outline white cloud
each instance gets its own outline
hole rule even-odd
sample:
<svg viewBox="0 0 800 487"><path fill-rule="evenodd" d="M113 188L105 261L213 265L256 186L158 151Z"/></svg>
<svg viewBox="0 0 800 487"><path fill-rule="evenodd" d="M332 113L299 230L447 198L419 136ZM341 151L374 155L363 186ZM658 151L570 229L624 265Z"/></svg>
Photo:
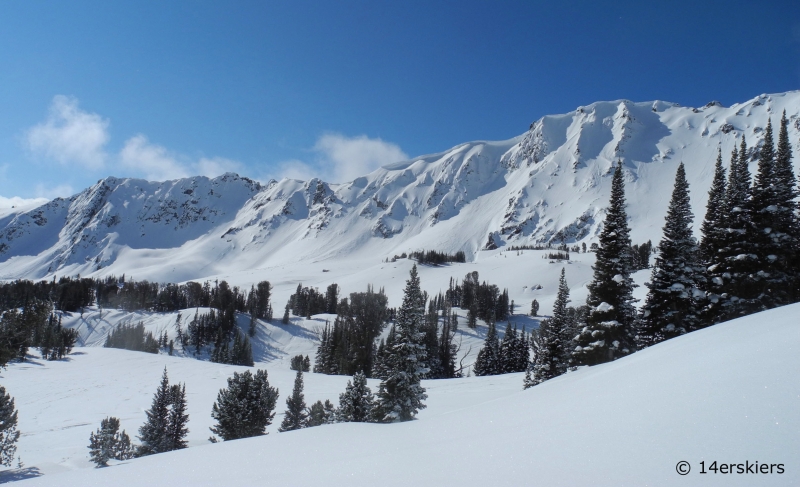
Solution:
<svg viewBox="0 0 800 487"><path fill-rule="evenodd" d="M64 184L53 187L48 187L41 183L36 185L35 192L37 198L43 198L49 200L58 197L67 197L72 196L75 192L71 185Z"/></svg>
<svg viewBox="0 0 800 487"><path fill-rule="evenodd" d="M214 158L202 158L192 165L198 174L212 178L223 174L227 172L232 172L241 173L243 168L242 164L236 161L224 158L216 157Z"/></svg>
<svg viewBox="0 0 800 487"><path fill-rule="evenodd" d="M0 196L0 209L5 209L7 208L29 206L34 207L45 203L50 200L47 198L33 198L27 199L16 196L10 197L6 197Z"/></svg>
<svg viewBox="0 0 800 487"><path fill-rule="evenodd" d="M25 139L28 148L33 152L47 157L63 164L76 164L92 169L98 169L103 167L107 158L104 148L109 139L108 131L109 121L96 114L80 110L77 98L58 95L53 98L46 121L33 127L26 132Z"/></svg>
<svg viewBox="0 0 800 487"><path fill-rule="evenodd" d="M318 177L329 182L346 182L367 174L384 165L409 159L409 157L398 145L384 141L379 138L372 139L364 135L349 137L334 133L330 133L319 137L312 150L318 155L315 163L311 164L296 160L285 161L279 164L278 176L299 179L309 179L313 177Z"/></svg>
<svg viewBox="0 0 800 487"><path fill-rule="evenodd" d="M396 144L385 142L379 138L375 139L362 135L350 138L340 134L325 134L315 143L314 150L320 154L322 161L322 166L330 176L330 182L346 182L373 171L384 165L408 159L408 155L401 150Z"/></svg>
<svg viewBox="0 0 800 487"><path fill-rule="evenodd" d="M150 143L144 135L139 134L127 140L119 155L120 165L143 175L147 179L160 181L180 178L189 176L190 174L186 167L178 161L176 157L171 154L162 146Z"/></svg>

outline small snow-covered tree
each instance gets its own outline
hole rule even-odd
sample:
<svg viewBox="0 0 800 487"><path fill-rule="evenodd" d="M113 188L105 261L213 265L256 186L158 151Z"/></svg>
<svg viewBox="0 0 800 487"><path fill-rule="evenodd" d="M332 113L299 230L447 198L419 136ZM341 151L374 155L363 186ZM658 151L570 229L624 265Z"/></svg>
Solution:
<svg viewBox="0 0 800 487"><path fill-rule="evenodd" d="M263 435L267 434L266 429L272 422L279 390L269 385L267 370L257 370L253 375L249 370L242 373L234 372L233 376L227 379L228 387L219 391L216 401L212 408L211 417L217 421L216 425L210 428L212 432L220 436L224 441Z"/></svg>
<svg viewBox="0 0 800 487"><path fill-rule="evenodd" d="M185 438L188 433L187 425L189 418L187 411L186 393L185 384L177 385L171 385L171 406L168 418L166 434L167 447L168 451L186 448L188 443Z"/></svg>
<svg viewBox="0 0 800 487"><path fill-rule="evenodd" d="M313 427L334 422L335 418L335 409L332 403L328 399L324 403L318 400L308 409L308 417L306 423L306 427Z"/></svg>
<svg viewBox="0 0 800 487"><path fill-rule="evenodd" d="M500 343L497 335L495 323L491 320L488 325L488 330L485 338L483 347L479 350L473 369L474 374L478 376L495 375L501 373Z"/></svg>
<svg viewBox="0 0 800 487"><path fill-rule="evenodd" d="M359 372L354 375L352 381L348 381L345 392L339 395L339 406L336 412L336 422L366 422L371 420L373 415L374 402L374 398L370 389L367 385L367 380L365 375Z"/></svg>
<svg viewBox="0 0 800 487"><path fill-rule="evenodd" d="M303 371L297 371L292 395L286 400L287 408L282 422L278 432L292 431L306 427L306 423L308 415L303 392Z"/></svg>
<svg viewBox="0 0 800 487"><path fill-rule="evenodd" d="M142 456L166 452L187 447L184 438L188 432L186 425L188 418L186 407L185 388L178 385L170 386L166 367L165 367L160 385L154 396L151 408L145 412L147 418L145 424L139 428L139 438L141 442L135 455Z"/></svg>
<svg viewBox="0 0 800 487"><path fill-rule="evenodd" d="M429 371L422 365L426 363L426 352L421 331L424 318L425 304L416 265L414 265L407 280L402 303L397 312L395 342L389 347L387 342L387 353L385 358L386 378L381 382L377 396L378 420L386 422L405 421L412 420L418 411L426 407L423 402L427 397L425 390L421 385L421 378Z"/></svg>
<svg viewBox="0 0 800 487"><path fill-rule="evenodd" d="M570 357L569 345L571 337L571 325L567 305L569 301L569 291L565 275L565 269L562 268L557 296L554 305L552 317L544 320L540 323L538 334L535 341L534 360L524 381L525 388L533 386L566 372Z"/></svg>
<svg viewBox="0 0 800 487"><path fill-rule="evenodd" d="M0 464L6 466L10 466L14 458L16 451L16 443L19 439L20 433L17 429L18 413L15 408L14 399L8 394L3 386L0 386Z"/></svg>
<svg viewBox="0 0 800 487"><path fill-rule="evenodd" d="M100 427L96 432L90 434L90 442L89 447L91 460L99 467L106 467L109 459L126 460L133 457L133 449L129 437L125 431L119 432L120 423L119 419L115 417L109 417L102 420Z"/></svg>

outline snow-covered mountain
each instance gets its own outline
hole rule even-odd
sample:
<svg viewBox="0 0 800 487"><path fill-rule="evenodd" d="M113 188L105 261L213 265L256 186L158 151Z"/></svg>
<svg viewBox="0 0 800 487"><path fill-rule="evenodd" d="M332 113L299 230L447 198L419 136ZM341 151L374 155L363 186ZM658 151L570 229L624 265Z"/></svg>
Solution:
<svg viewBox="0 0 800 487"><path fill-rule="evenodd" d="M231 173L212 179L197 177L159 183L109 177L67 199L56 199L35 209L5 210L0 216L0 278L43 278L57 274L103 275L128 273L138 278L173 282L290 263L338 261L366 257L380 260L402 252L421 249L464 250L473 260L481 249L546 242L592 242L598 234L610 189L610 172L617 159L625 166L628 206L634 242L658 241L678 162L685 162L698 229L704 210L717 150L720 146L726 160L737 138L745 134L754 166L768 118L776 125L784 109L790 120L789 138L794 147L796 168L800 157L800 91L761 96L727 108L715 101L697 109L659 101L636 103L625 100L593 103L562 115L545 116L533 123L525 134L502 142L479 141L461 144L447 151L389 165L345 184L332 184L316 179L271 181L265 185Z"/></svg>

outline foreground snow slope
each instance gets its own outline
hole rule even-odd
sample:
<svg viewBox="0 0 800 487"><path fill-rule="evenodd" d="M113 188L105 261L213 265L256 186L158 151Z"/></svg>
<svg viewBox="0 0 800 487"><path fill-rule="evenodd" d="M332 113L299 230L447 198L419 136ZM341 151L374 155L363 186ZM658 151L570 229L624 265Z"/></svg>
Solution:
<svg viewBox="0 0 800 487"><path fill-rule="evenodd" d="M340 424L201 447L139 459L105 469L77 471L31 479L23 485L84 486L195 485L293 485L390 486L587 485L796 485L800 480L800 382L796 379L800 366L800 328L796 321L800 305L793 305L725 323L666 342L613 363L579 370L526 391L520 391L521 375L428 382L430 407L413 422L392 425ZM734 463L754 462L784 464L785 474L700 475L700 461ZM40 394L57 397L62 387L84 395L87 406L99 391L85 383L80 393L72 381L45 385ZM27 383L17 382L10 391L19 398L25 398L37 369L30 367ZM322 384L313 374L307 384L307 398L315 399ZM187 388L210 398L211 394L189 380L175 369L174 378L187 380ZM686 460L693 469L686 478L676 474L676 463ZM75 421L98 421L101 415L77 411ZM125 376L107 383L114 390L126 390ZM138 405L146 405L151 380L138 397ZM65 369L78 366L87 357L79 356L70 364L57 364ZM53 412L64 407L59 399L51 401ZM22 412L30 400L18 399ZM199 414L195 412L193 428L199 427ZM212 366L219 370L218 387L225 367ZM286 377L280 379L283 394L286 390ZM156 374L159 364L146 375ZM129 419L122 422L131 430Z"/></svg>

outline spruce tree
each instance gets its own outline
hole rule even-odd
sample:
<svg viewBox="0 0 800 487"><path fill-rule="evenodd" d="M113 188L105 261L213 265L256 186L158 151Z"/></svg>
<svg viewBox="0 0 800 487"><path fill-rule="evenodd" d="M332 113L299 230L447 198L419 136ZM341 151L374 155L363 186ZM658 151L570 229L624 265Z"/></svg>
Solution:
<svg viewBox="0 0 800 487"><path fill-rule="evenodd" d="M518 339L516 329L511 329L511 322L507 323L503 339L500 344L500 373L511 373L516 372L518 346L517 345Z"/></svg>
<svg viewBox="0 0 800 487"><path fill-rule="evenodd" d="M129 438L125 431L119 432L120 423L119 419L114 417L109 417L102 420L100 428L94 433L90 433L90 459L99 467L106 467L109 459L126 460L133 457L133 449Z"/></svg>
<svg viewBox="0 0 800 487"><path fill-rule="evenodd" d="M708 193L708 199L705 217L701 227L701 232L702 236L700 244L700 250L703 264L708 267L717 263L714 259L717 250L721 247L724 237L724 233L726 225L725 219L726 175L722 162L721 148L718 152L712 185Z"/></svg>
<svg viewBox="0 0 800 487"><path fill-rule="evenodd" d="M339 395L339 406L336 412L336 422L368 422L373 418L374 398L370 389L367 385L367 381L366 376L360 372L353 375L353 380L348 382L345 392Z"/></svg>
<svg viewBox="0 0 800 487"><path fill-rule="evenodd" d="M283 420L279 428L279 432L283 432L297 430L305 427L308 415L303 392L303 371L297 371L296 377L292 394L286 401L287 407Z"/></svg>
<svg viewBox="0 0 800 487"><path fill-rule="evenodd" d="M401 307L397 311L395 342L390 347L387 342L387 355L385 361L387 376L380 384L377 402L378 411L376 417L380 421L389 422L412 420L419 410L425 408L423 401L428 398L420 382L423 375L429 371L423 365L426 359L421 329L424 318L424 300L416 265L414 265L407 280Z"/></svg>
<svg viewBox="0 0 800 487"><path fill-rule="evenodd" d="M577 338L577 345L573 353L574 365L594 365L614 360L634 351L633 330L635 318L634 298L631 293L635 285L630 275L632 267L631 244L625 206L624 185L621 161L616 166L613 176L610 203L599 239L593 279L588 285L589 294L587 300L589 311L585 325Z"/></svg>
<svg viewBox="0 0 800 487"><path fill-rule="evenodd" d="M692 217L689 195L689 188L685 175L684 166L682 162L678 168L672 195L663 229L663 237L659 245L660 250L654 265L650 282L646 284L649 290L638 325L637 336L637 344L641 349L654 344L697 329L701 327L700 312L702 305L702 269L699 263L698 246L692 232Z"/></svg>
<svg viewBox="0 0 800 487"><path fill-rule="evenodd" d="M571 352L568 346L570 342L570 331L567 313L567 305L569 301L569 290L565 276L565 269L562 268L558 291L552 317L541 321L535 347L534 360L530 376L525 381L526 388L543 382L566 372Z"/></svg>
<svg viewBox="0 0 800 487"><path fill-rule="evenodd" d="M187 425L189 418L187 411L186 393L185 384L177 385L171 386L171 408L169 413L166 433L167 449L169 451L187 448L187 442L185 438L188 433Z"/></svg>
<svg viewBox="0 0 800 487"><path fill-rule="evenodd" d="M310 406L308 413L308 417L306 421L306 427L310 427L319 426L331 422L327 411L323 402L319 400ZM327 399L325 403L330 403Z"/></svg>
<svg viewBox="0 0 800 487"><path fill-rule="evenodd" d="M496 375L501 373L500 344L497 335L495 323L491 320L488 325L488 329L483 346L477 355L475 363L473 367L473 371L476 376Z"/></svg>
<svg viewBox="0 0 800 487"><path fill-rule="evenodd" d="M265 428L270 425L275 415L274 411L279 391L269 385L267 370L257 370L254 375L249 371L240 374L234 371L233 377L227 379L227 388L219 391L216 401L212 408L211 417L217 421L216 425L210 428L212 432L219 436L225 441L268 434Z"/></svg>
<svg viewBox="0 0 800 487"><path fill-rule="evenodd" d="M15 408L14 399L8 394L3 386L0 386L0 465L10 466L14 458L16 451L16 445L21 433L17 430L18 413Z"/></svg>
<svg viewBox="0 0 800 487"><path fill-rule="evenodd" d="M145 412L147 418L145 424L139 428L139 438L141 442L137 452L137 456L144 456L168 451L169 442L167 436L167 432L169 425L170 406L172 402L172 391L169 384L166 367L165 367L160 385L154 396L151 408Z"/></svg>

